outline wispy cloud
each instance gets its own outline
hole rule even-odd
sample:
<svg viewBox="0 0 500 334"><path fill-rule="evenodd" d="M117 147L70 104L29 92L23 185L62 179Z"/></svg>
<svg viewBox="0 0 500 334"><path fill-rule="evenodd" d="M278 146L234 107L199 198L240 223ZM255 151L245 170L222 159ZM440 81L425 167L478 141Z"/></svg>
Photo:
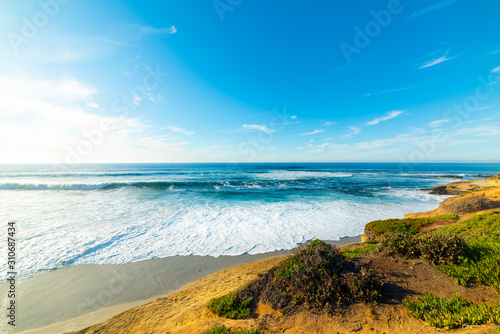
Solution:
<svg viewBox="0 0 500 334"><path fill-rule="evenodd" d="M327 122L323 122L322 125L325 126L331 126L337 124L336 122L326 121Z"/></svg>
<svg viewBox="0 0 500 334"><path fill-rule="evenodd" d="M431 67L439 64L444 62L455 58L459 56L449 57L448 56L449 51L447 51L444 55L440 57L427 62L425 62L418 67L418 69L421 69Z"/></svg>
<svg viewBox="0 0 500 334"><path fill-rule="evenodd" d="M2 117L0 124L0 163L64 162L156 162L160 156L177 158L187 143L177 142L173 138L157 134L153 126L144 120L114 114L106 116L101 112L95 113L94 107L99 106L91 100L99 90L77 79L66 79L55 81L0 77L0 89L5 95L0 106ZM86 151L75 158L75 154L84 141L88 142ZM109 124L106 129L102 127L104 123Z"/></svg>
<svg viewBox="0 0 500 334"><path fill-rule="evenodd" d="M442 126L444 124L449 122L449 120L447 119L441 119L443 120L438 120L428 123L428 126L433 128Z"/></svg>
<svg viewBox="0 0 500 334"><path fill-rule="evenodd" d="M458 1L459 0L444 0L424 9L420 11L416 12L409 17L408 20L413 19L424 14L443 8L444 8Z"/></svg>
<svg viewBox="0 0 500 334"><path fill-rule="evenodd" d="M243 124L241 128L234 131L232 132L247 131L260 131L268 133L271 133L277 131L273 129L269 129L267 125L248 124Z"/></svg>
<svg viewBox="0 0 500 334"><path fill-rule="evenodd" d="M85 104L85 105L91 108L95 109L99 109L99 105L97 103L93 102L88 102L86 103Z"/></svg>
<svg viewBox="0 0 500 334"><path fill-rule="evenodd" d="M489 106L482 106L484 107L480 107L473 109L469 109L469 111L480 111L490 108Z"/></svg>
<svg viewBox="0 0 500 334"><path fill-rule="evenodd" d="M454 133L454 136L464 136L464 135L477 137L492 136L496 136L500 135L500 127L496 127L487 125L481 125L476 127L468 128L462 128L458 130Z"/></svg>
<svg viewBox="0 0 500 334"><path fill-rule="evenodd" d="M360 133L361 132L361 128L355 126L351 126L347 128L351 131L348 134L341 136L345 138L352 137Z"/></svg>
<svg viewBox="0 0 500 334"><path fill-rule="evenodd" d="M316 145L317 146L311 145L306 146L312 149L306 152L308 153L319 153L324 151L324 150L332 145L331 143L322 143L324 144Z"/></svg>
<svg viewBox="0 0 500 334"><path fill-rule="evenodd" d="M94 38L95 41L99 41L111 44L120 46L124 46L134 48L138 48L137 46L127 43L119 41L117 41L105 38L97 37L99 38Z"/></svg>
<svg viewBox="0 0 500 334"><path fill-rule="evenodd" d="M154 35L168 35L177 33L177 31L176 27L172 25L171 27L165 28L158 28L146 26L137 25L133 25L138 28L138 31L136 36L135 39L139 39L147 36Z"/></svg>
<svg viewBox="0 0 500 334"><path fill-rule="evenodd" d="M500 66L494 68L490 71L495 75L499 75L500 73ZM492 78L490 84L495 84L499 82L500 82L500 76L496 77L498 78Z"/></svg>
<svg viewBox="0 0 500 334"><path fill-rule="evenodd" d="M300 136L305 136L312 135L325 132L325 130L323 130L315 129L315 130L311 132L305 133L300 134Z"/></svg>
<svg viewBox="0 0 500 334"><path fill-rule="evenodd" d="M173 132L188 135L193 135L194 133L193 131L189 131L185 129L181 128L171 125L165 125L167 126L160 128L163 129L167 129Z"/></svg>
<svg viewBox="0 0 500 334"><path fill-rule="evenodd" d="M397 117L404 113L400 110L395 110L390 112L389 112L384 116L365 123L365 125L372 126L370 125L375 125L381 122L389 120Z"/></svg>
<svg viewBox="0 0 500 334"><path fill-rule="evenodd" d="M374 95L379 95L393 92L402 91L414 88L416 87L412 86L411 87L407 87L392 89L378 92L374 93L368 93L366 96L368 97Z"/></svg>

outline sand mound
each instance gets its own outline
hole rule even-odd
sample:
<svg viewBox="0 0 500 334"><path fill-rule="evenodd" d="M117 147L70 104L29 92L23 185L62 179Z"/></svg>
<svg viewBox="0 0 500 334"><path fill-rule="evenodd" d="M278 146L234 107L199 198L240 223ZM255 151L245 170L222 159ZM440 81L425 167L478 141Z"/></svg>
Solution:
<svg viewBox="0 0 500 334"><path fill-rule="evenodd" d="M482 196L470 196L472 197L456 198L450 198L446 200L441 204L441 208L448 213L461 215L462 214L474 212L491 209L500 208L500 201L494 201L486 197Z"/></svg>

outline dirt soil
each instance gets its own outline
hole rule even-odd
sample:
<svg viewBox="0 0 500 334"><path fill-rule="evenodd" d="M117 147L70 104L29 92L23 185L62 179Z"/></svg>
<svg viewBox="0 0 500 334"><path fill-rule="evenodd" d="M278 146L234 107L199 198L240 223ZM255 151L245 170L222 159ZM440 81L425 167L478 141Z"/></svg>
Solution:
<svg viewBox="0 0 500 334"><path fill-rule="evenodd" d="M260 305L248 320L231 320L215 316L207 310L207 305L211 298L222 296L243 286L277 264L283 258L276 258L232 267L208 276L193 283L181 290L166 297L124 312L100 324L75 333L83 334L98 333L200 333L216 324L224 324L228 327L247 329L254 327L270 333L427 333L442 333L423 322L412 317L400 302L405 298L412 300L428 291L440 297L451 297L456 291L459 296L475 302L484 302L491 306L500 300L500 296L491 288L483 286L465 288L454 284L451 279L431 266L419 260L405 262L382 256L370 254L355 261L371 269L384 281L383 300L377 305L354 304L334 316L323 314L316 314L306 311L286 317L266 305ZM484 325L454 330L453 333L495 333L494 325Z"/></svg>

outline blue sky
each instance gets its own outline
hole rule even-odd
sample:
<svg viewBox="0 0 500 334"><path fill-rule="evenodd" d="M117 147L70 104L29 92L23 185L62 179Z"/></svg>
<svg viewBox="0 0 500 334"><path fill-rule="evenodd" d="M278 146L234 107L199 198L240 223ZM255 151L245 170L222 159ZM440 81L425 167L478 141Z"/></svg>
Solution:
<svg viewBox="0 0 500 334"><path fill-rule="evenodd" d="M0 163L185 162L262 162L284 161L373 162L500 161L500 39L499 2L482 0L402 1L286 1L275 2L239 0L103 1L64 0L4 1L0 17L0 102Z"/></svg>

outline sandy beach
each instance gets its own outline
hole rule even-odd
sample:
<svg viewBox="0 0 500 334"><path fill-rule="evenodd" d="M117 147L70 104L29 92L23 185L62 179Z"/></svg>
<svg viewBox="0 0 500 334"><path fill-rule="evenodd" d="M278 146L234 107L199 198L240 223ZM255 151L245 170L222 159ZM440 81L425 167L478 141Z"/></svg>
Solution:
<svg viewBox="0 0 500 334"><path fill-rule="evenodd" d="M236 265L254 262L289 254L288 250L255 255L227 256L218 257L184 256L156 259L120 265L86 265L72 266L49 272L19 282L19 320L16 333L30 334L61 333L79 330L106 320L111 317L133 307L144 304L173 292L192 282L223 269ZM359 242L361 237L351 237L330 242L341 246ZM5 283L0 286L1 291L7 287Z"/></svg>

